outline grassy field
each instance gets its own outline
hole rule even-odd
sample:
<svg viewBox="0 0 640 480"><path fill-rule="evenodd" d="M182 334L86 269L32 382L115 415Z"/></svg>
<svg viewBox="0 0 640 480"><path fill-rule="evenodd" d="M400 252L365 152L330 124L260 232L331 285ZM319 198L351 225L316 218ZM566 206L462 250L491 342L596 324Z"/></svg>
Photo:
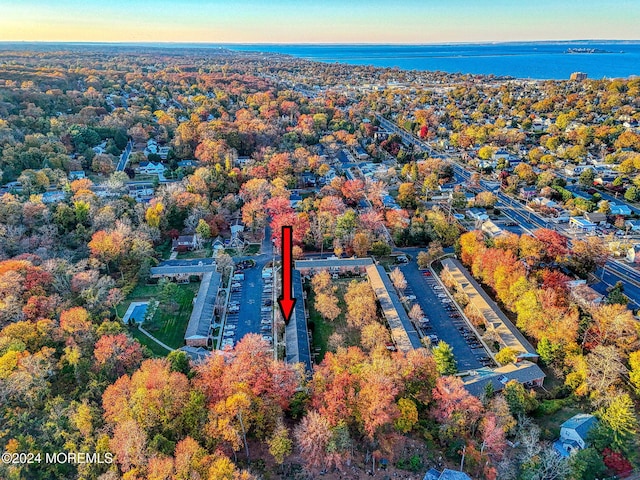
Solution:
<svg viewBox="0 0 640 480"><path fill-rule="evenodd" d="M177 285L181 293L177 296L179 300L176 310L171 312L161 304L157 309L152 319L144 322L143 326L149 333L164 343L171 347L176 348L183 346L184 342L184 336L186 329L193 307L192 301L199 286L199 284L194 283Z"/></svg>
<svg viewBox="0 0 640 480"><path fill-rule="evenodd" d="M210 258L212 255L212 250L209 246L199 250L195 250L191 251L178 253L177 259L185 259L206 258Z"/></svg>
<svg viewBox="0 0 640 480"><path fill-rule="evenodd" d="M319 349L316 359L318 363L322 361L326 352L329 350L328 341L332 333L337 332L343 336L345 341L345 346L349 346L360 345L359 331L348 326L346 320L346 305L344 300L344 296L351 279L342 279L338 280L333 280L333 284L338 287L337 295L342 313L333 321L324 320L314 307L315 295L311 290L307 299L307 303L310 314L310 319L315 325L312 338L312 353Z"/></svg>
<svg viewBox="0 0 640 480"><path fill-rule="evenodd" d="M169 351L164 348L157 343L152 340L141 332L136 328L129 328L129 332L131 336L137 340L141 344L149 348L153 354L154 357L164 357L168 355Z"/></svg>

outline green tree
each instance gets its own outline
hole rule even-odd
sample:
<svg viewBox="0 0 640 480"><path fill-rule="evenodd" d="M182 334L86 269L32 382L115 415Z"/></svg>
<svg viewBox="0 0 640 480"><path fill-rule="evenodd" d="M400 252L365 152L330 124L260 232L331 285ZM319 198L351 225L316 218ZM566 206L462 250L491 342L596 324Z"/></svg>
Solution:
<svg viewBox="0 0 640 480"><path fill-rule="evenodd" d="M536 409L538 405L538 403L534 395L527 392L523 385L515 380L506 383L503 393L505 399L513 416L515 416L530 412Z"/></svg>
<svg viewBox="0 0 640 480"><path fill-rule="evenodd" d="M371 253L376 257L380 257L387 256L392 252L391 246L387 243L383 241L377 241L372 243L371 248Z"/></svg>
<svg viewBox="0 0 640 480"><path fill-rule="evenodd" d="M170 364L171 371L178 372L182 373L186 375L190 372L189 360L188 356L185 351L179 350L175 350L170 352L167 358Z"/></svg>
<svg viewBox="0 0 640 480"><path fill-rule="evenodd" d="M624 293L624 286L622 282L618 281L610 290L607 296L607 303L611 304L615 304L628 305L629 300Z"/></svg>
<svg viewBox="0 0 640 480"><path fill-rule="evenodd" d="M284 461L284 458L292 452L293 443L291 439L291 436L287 428L281 423L275 430L273 434L268 440L269 450L270 454L274 457L276 463L281 466Z"/></svg>
<svg viewBox="0 0 640 480"><path fill-rule="evenodd" d="M592 187L595 176L593 169L589 169L591 168L585 170L580 174L579 179L579 184L585 187Z"/></svg>
<svg viewBox="0 0 640 480"><path fill-rule="evenodd" d="M601 455L593 448L585 448L576 452L570 459L571 478L577 480L593 480L603 477L607 470Z"/></svg>
<svg viewBox="0 0 640 480"><path fill-rule="evenodd" d="M639 189L635 186L630 186L626 191L624 195L624 198L628 201L633 202L637 201L638 197L639 197L640 193Z"/></svg>
<svg viewBox="0 0 640 480"><path fill-rule="evenodd" d="M395 420L394 425L397 430L403 433L409 433L418 422L418 411L416 405L412 400L405 398L400 398L397 403L400 416Z"/></svg>
<svg viewBox="0 0 640 480"><path fill-rule="evenodd" d="M538 343L537 347L537 351L540 356L540 358L544 363L548 365L554 363L558 355L562 350L560 345L553 343L547 338L543 337Z"/></svg>
<svg viewBox="0 0 640 480"><path fill-rule="evenodd" d="M207 239L211 237L211 229L209 225L204 219L200 219L197 225L195 230L198 235L203 239Z"/></svg>
<svg viewBox="0 0 640 480"><path fill-rule="evenodd" d="M432 351L436 365L437 371L442 375L452 375L458 372L457 363L452 349L450 345L443 341L440 341L437 346L432 348Z"/></svg>
<svg viewBox="0 0 640 480"><path fill-rule="evenodd" d="M453 192L451 199L452 207L456 209L461 209L466 207L467 205L467 200L465 194L462 192Z"/></svg>

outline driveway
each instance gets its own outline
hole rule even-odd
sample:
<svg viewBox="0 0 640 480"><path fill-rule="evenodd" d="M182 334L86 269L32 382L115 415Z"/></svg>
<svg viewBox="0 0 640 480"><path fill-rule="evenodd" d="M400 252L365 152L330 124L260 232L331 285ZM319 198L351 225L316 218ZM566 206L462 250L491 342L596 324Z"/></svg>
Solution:
<svg viewBox="0 0 640 480"><path fill-rule="evenodd" d="M484 367L481 359L488 357L483 348L473 348L468 344L475 339L467 334L469 340L465 339L464 333L467 329L464 319L451 317L455 312L448 311L438 294L443 294L441 290L434 288L437 284L435 279L430 276L425 276L418 268L417 264L414 260L399 268L404 273L408 286L405 295L416 295L415 302L419 304L422 310L428 318L430 327L422 332L426 334L435 334L439 339L444 341L452 347L457 362L458 370L462 371Z"/></svg>

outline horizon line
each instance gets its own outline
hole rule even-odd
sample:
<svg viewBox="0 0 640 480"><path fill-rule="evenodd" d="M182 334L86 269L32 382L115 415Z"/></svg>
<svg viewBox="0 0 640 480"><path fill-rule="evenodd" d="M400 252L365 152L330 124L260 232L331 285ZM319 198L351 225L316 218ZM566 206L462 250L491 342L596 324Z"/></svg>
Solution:
<svg viewBox="0 0 640 480"><path fill-rule="evenodd" d="M502 40L431 42L306 42L227 42L205 41L190 41L186 40L176 41L155 41L151 40L139 41L122 40L114 41L52 40L0 40L0 45L15 44L31 44L44 45L48 44L65 45L138 45L152 46L163 45L208 45L231 46L337 46L345 45L356 46L418 46L473 45L520 44L561 43L597 42L610 43L640 43L640 39L592 39L568 39L524 40Z"/></svg>

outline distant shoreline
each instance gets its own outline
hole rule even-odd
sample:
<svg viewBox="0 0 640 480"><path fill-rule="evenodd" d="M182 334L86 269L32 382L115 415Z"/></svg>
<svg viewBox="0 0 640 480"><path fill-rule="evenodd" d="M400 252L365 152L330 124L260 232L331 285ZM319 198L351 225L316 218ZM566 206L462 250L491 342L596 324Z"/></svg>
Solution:
<svg viewBox="0 0 640 480"><path fill-rule="evenodd" d="M0 42L0 51L33 49L48 50L63 48L76 48L80 50L94 48L113 49L162 49L179 52L191 49L202 52L220 50L268 55L284 55L311 61L383 68L397 68L410 71L439 71L452 74L460 74L493 76L527 80L568 80L572 72L586 72L589 79L600 79L629 78L640 75L640 40L547 40L538 42L531 41L422 44L331 44L239 43L113 42ZM607 55L586 54L607 51Z"/></svg>

